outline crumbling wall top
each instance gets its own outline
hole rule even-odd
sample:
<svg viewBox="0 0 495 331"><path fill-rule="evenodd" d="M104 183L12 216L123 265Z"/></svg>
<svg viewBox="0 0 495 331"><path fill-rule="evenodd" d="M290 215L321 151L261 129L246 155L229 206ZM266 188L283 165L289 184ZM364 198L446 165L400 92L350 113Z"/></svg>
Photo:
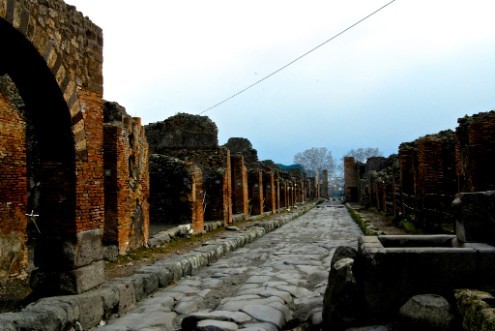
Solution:
<svg viewBox="0 0 495 331"><path fill-rule="evenodd" d="M230 150L232 155L237 154L242 154L245 160L246 166L250 169L259 168L259 161L257 153L257 150L253 148L251 143L248 139L239 137L232 137L234 138L229 138L228 142L223 146Z"/></svg>
<svg viewBox="0 0 495 331"><path fill-rule="evenodd" d="M206 116L193 115L184 113L179 113L161 122L152 123L146 126L146 131L149 144L153 153L161 153L162 149L173 148L213 148L218 147L218 130L216 124Z"/></svg>

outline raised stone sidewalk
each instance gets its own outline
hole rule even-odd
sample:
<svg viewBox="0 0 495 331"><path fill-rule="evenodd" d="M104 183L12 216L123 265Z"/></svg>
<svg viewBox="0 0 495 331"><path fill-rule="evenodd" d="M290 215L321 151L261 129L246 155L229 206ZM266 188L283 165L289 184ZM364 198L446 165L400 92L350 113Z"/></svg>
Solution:
<svg viewBox="0 0 495 331"><path fill-rule="evenodd" d="M291 213L277 214L266 220L259 221L256 225L241 231L228 233L220 239L209 242L189 253L172 259L162 260L150 266L143 267L131 276L108 281L98 288L79 295L60 296L41 299L18 312L0 314L0 331L37 330L65 330L73 328L77 330L85 330L100 325L102 322L127 313L126 318L134 316L136 312L129 312L138 302L148 297L159 289L173 284L186 277L183 286L187 288L177 288L186 292L177 292L176 297L170 297L156 307L165 309L169 305L180 299L192 288L187 282L193 281L189 276L196 274L202 268L212 263L229 252L233 251L278 228L302 215L315 205L311 204L306 206ZM156 314L152 314L152 318L157 318L161 321L168 318L173 315L159 313L159 308ZM129 328L115 327L116 330L140 330L144 328ZM213 289L218 282L212 280L210 285ZM180 302L179 310L188 308L180 308L188 304ZM200 292L199 297L207 292ZM153 325L153 320L146 319Z"/></svg>

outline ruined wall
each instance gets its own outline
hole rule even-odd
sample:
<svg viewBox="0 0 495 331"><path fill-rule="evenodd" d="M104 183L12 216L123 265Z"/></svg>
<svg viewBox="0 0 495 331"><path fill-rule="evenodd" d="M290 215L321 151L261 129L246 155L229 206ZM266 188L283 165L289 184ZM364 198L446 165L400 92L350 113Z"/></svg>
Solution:
<svg viewBox="0 0 495 331"><path fill-rule="evenodd" d="M58 0L48 0L16 1L0 0L0 34L2 38L2 51L0 55L0 75L8 75L16 86L25 105L25 117L33 134L28 138L36 144L37 156L33 159L26 157L27 168L32 175L25 174L19 178L19 183L33 179L39 195L39 204L35 211L42 235L36 241L33 260L38 268L38 286L48 292L80 292L97 285L103 280L103 269L101 239L103 232L104 209L103 170L103 152L102 47L102 31L73 7ZM11 113L8 120L14 125L24 126L20 117ZM4 197L3 203L10 206L13 198L10 194ZM4 181L4 174L0 174L0 181ZM22 145L17 145L18 151L22 150ZM23 194L28 194L25 186ZM28 230L25 235L31 237Z"/></svg>
<svg viewBox="0 0 495 331"><path fill-rule="evenodd" d="M358 194L357 190L358 186L358 176L356 166L356 160L352 157L344 157L344 190L345 190L344 194L344 198L346 202L354 202L358 201Z"/></svg>
<svg viewBox="0 0 495 331"><path fill-rule="evenodd" d="M224 148L193 149L187 148L179 148L177 149L168 149L163 151L165 155L174 157L183 161L188 161L194 163L201 169L203 180L203 189L205 193L205 204L206 204L204 216L206 220L222 220L228 224L232 222L232 203L231 198L232 194L231 179L230 152Z"/></svg>
<svg viewBox="0 0 495 331"><path fill-rule="evenodd" d="M182 113L170 117L164 121L150 124L146 126L146 132L151 153L156 154L165 154L169 148L213 148L218 147L218 130L216 124L206 116L201 116Z"/></svg>
<svg viewBox="0 0 495 331"><path fill-rule="evenodd" d="M151 153L175 157L183 161L189 161L195 163L201 170L203 178L203 188L205 195L204 220L223 220L226 225L232 222L232 181L230 151L222 147L218 147L217 132L217 127L208 117L180 113L162 122L154 123L146 126L146 133Z"/></svg>
<svg viewBox="0 0 495 331"><path fill-rule="evenodd" d="M467 116L458 120L459 125L456 130L456 172L460 179L460 191L471 192L489 190L495 190L495 111L493 111L481 113L471 116Z"/></svg>
<svg viewBox="0 0 495 331"><path fill-rule="evenodd" d="M0 278L13 274L18 273L27 267L28 260L27 237L27 218L25 214L28 208L28 201L26 192L28 187L27 177L26 134L26 122L22 112L15 104L17 95L16 91L9 91L10 83L5 76L0 78L0 142L0 171L3 175L0 181Z"/></svg>
<svg viewBox="0 0 495 331"><path fill-rule="evenodd" d="M103 241L105 245L114 245L118 247L120 253L124 253L129 250L145 246L149 235L149 208L148 204L149 188L148 157L148 146L140 118L130 117L122 106L111 102L106 102L104 117L104 158L105 180L105 224Z"/></svg>
<svg viewBox="0 0 495 331"><path fill-rule="evenodd" d="M228 140L224 147L230 150L233 155L237 154L241 154L244 158L245 165L248 169L254 169L259 167L259 161L256 149L253 148L251 143L248 139L244 138L237 137L233 137Z"/></svg>
<svg viewBox="0 0 495 331"><path fill-rule="evenodd" d="M196 232L200 232L204 230L203 201L204 197L204 193L202 185L202 174L200 169L194 163L182 161L176 158L157 154L151 154L149 166L151 189L150 200L150 216L155 224L171 225L172 224L187 224L192 223L192 229Z"/></svg>

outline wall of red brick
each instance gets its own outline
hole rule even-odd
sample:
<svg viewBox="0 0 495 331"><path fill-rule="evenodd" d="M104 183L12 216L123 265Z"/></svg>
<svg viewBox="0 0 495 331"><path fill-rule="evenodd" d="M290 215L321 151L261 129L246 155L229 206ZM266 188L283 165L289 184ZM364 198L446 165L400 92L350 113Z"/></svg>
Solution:
<svg viewBox="0 0 495 331"><path fill-rule="evenodd" d="M19 110L6 98L0 94L0 148L0 171L2 175L0 179L0 278L18 272L27 267L27 258L28 254L27 245L27 219L24 214L27 208L27 197L26 192L27 188L26 165L26 123Z"/></svg>
<svg viewBox="0 0 495 331"><path fill-rule="evenodd" d="M460 179L460 185L461 191L470 192L489 190L495 190L495 111L490 111L471 116L467 116L458 120L459 125L456 130L456 172Z"/></svg>
<svg viewBox="0 0 495 331"><path fill-rule="evenodd" d="M200 168L190 161L182 161L173 157L156 154L152 154L149 159L150 183L150 219L153 224L167 225L174 224L192 224L194 231L204 231L204 226L203 204L204 194L202 183L203 180Z"/></svg>
<svg viewBox="0 0 495 331"><path fill-rule="evenodd" d="M115 103L106 102L105 109L104 142L105 204L105 230L103 240L106 245L117 245L121 254L133 249L145 246L149 235L149 208L148 204L149 188L148 153L148 147L145 134L139 118L132 118L126 113L124 108Z"/></svg>
<svg viewBox="0 0 495 331"><path fill-rule="evenodd" d="M357 193L358 183L358 176L356 166L356 160L352 157L344 157L344 197L345 201L349 202L353 202L357 201L358 191Z"/></svg>
<svg viewBox="0 0 495 331"><path fill-rule="evenodd" d="M26 112L37 130L34 139L38 140L40 148L40 158L36 168L39 173L41 197L41 209L43 240L37 246L38 255L46 255L40 266L40 270L70 272L75 268L82 268L100 260L102 256L98 246L99 231L103 229L104 213L103 165L102 52L103 39L101 29L80 13L60 0L46 0L20 1L0 0L0 33L4 39L0 63L0 70L10 75L21 90L22 97L28 96ZM76 274L61 276L58 280L75 281L71 285L67 284L66 291L81 291L96 285L101 280L96 276L89 282L80 280L83 271ZM96 245L89 255L84 255L86 251L80 249L88 240ZM102 275L102 263L92 268L92 272ZM51 283L56 284L58 279L51 279ZM76 248L69 251L65 245ZM11 117L17 125L22 123ZM28 181L25 176L19 181ZM23 189L25 195L27 184Z"/></svg>

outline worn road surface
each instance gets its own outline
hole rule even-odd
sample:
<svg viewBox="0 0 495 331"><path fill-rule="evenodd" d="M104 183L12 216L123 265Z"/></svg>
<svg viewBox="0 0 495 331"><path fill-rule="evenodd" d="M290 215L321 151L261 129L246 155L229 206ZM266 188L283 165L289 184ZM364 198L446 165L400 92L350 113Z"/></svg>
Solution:
<svg viewBox="0 0 495 331"><path fill-rule="evenodd" d="M329 202L319 205L300 217L278 229L224 257L190 277L185 278L172 285L153 294L153 296L142 301L132 310L119 318L108 321L107 325L93 329L98 331L143 330L276 330L286 329L305 321L316 324L320 324L323 299L333 250L339 245L357 246L357 239L361 232L349 215L345 206Z"/></svg>

